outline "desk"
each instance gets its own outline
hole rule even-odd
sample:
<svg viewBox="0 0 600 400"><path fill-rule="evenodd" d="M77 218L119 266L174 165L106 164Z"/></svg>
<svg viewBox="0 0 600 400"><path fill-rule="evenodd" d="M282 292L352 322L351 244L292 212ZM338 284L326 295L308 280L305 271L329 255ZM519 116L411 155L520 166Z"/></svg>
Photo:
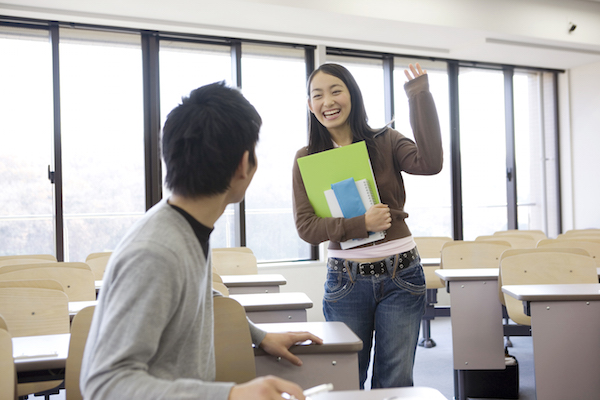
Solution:
<svg viewBox="0 0 600 400"><path fill-rule="evenodd" d="M252 274L250 275L222 275L221 278L224 284L229 290L229 294L245 294L268 293L280 293L280 285L285 285L288 281L280 274Z"/></svg>
<svg viewBox="0 0 600 400"><path fill-rule="evenodd" d="M57 334L55 335L47 335L18 337L12 338L13 350L13 355L19 383L47 380L59 380L64 379L64 370L69 348L70 334Z"/></svg>
<svg viewBox="0 0 600 400"><path fill-rule="evenodd" d="M491 370L506 369L505 362L502 316L502 308L499 300L497 283L499 268L484 268L482 269L444 269L436 270L436 274L445 281L450 294L454 368L456 376L455 396L457 400L466 400L464 389L465 370Z"/></svg>
<svg viewBox="0 0 600 400"><path fill-rule="evenodd" d="M406 387L402 388L377 389L366 391L334 391L311 396L311 400L397 400L448 400L438 390L426 387Z"/></svg>
<svg viewBox="0 0 600 400"><path fill-rule="evenodd" d="M308 331L319 337L325 342L321 345L303 344L294 345L290 349L291 353L299 355L304 364L300 367L291 364L286 360L280 360L276 357L270 355L260 348L255 349L256 370L257 376L274 375L295 382L304 388L316 386L324 382L323 379L333 384L335 389L344 390L359 390L358 363L358 352L363 348L363 343L348 326L341 322L292 322L290 323L279 323L257 324L259 328L269 332Z"/></svg>
<svg viewBox="0 0 600 400"><path fill-rule="evenodd" d="M307 322L307 317L306 308L312 308L313 303L305 293L299 292L289 292L285 293L245 294L230 295L230 297L238 301L244 308L249 319L255 323L294 322Z"/></svg>
<svg viewBox="0 0 600 400"><path fill-rule="evenodd" d="M507 285L502 287L503 292L524 302L525 309L531 317L531 324L534 354L535 377L537 398L546 400L573 399L587 399L598 398L600 390L600 284L548 284L546 285Z"/></svg>

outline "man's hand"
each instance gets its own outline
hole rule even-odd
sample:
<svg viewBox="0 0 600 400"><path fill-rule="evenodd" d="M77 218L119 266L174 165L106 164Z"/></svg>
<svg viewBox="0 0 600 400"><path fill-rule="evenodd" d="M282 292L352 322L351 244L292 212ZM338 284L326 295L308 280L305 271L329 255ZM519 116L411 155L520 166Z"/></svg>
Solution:
<svg viewBox="0 0 600 400"><path fill-rule="evenodd" d="M299 400L305 400L302 388L295 383L273 376L266 376L257 378L246 383L237 385L232 388L229 395L229 400L245 400L249 399L256 400L281 400L284 392Z"/></svg>
<svg viewBox="0 0 600 400"><path fill-rule="evenodd" d="M302 366L302 361L288 350L292 345L309 340L316 344L321 344L323 343L322 339L308 332L287 332L285 333L267 333L267 334L259 346L268 353L274 356L281 357L289 361L293 364L298 366Z"/></svg>

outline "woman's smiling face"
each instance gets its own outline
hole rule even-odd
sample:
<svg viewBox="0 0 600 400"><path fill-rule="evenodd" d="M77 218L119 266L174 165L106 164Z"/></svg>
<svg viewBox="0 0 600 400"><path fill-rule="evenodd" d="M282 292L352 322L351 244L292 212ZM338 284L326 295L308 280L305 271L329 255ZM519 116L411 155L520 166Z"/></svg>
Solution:
<svg viewBox="0 0 600 400"><path fill-rule="evenodd" d="M322 72L318 72L313 78L310 84L310 88L308 104L311 111L315 116L319 122L329 130L342 128L346 129L349 127L348 120L351 110L351 98L348 88L342 80L332 75L326 74Z"/></svg>

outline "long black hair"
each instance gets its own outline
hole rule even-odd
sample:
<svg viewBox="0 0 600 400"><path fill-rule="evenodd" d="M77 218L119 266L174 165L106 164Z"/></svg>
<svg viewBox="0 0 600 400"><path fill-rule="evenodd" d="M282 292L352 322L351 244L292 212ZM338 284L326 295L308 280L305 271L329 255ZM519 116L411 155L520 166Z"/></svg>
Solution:
<svg viewBox="0 0 600 400"><path fill-rule="evenodd" d="M374 135L383 129L373 129L368 124L368 119L364 104L362 93L356 81L350 72L344 67L338 64L332 63L325 63L311 73L308 79L307 86L308 95L310 96L310 85L315 75L320 72L339 78L345 84L349 91L351 102L351 108L348 120L353 136L353 143L365 140L370 153L373 146L369 146L373 141ZM315 153L333 148L333 142L327 128L321 124L311 111L308 128L309 132L308 152L311 154Z"/></svg>

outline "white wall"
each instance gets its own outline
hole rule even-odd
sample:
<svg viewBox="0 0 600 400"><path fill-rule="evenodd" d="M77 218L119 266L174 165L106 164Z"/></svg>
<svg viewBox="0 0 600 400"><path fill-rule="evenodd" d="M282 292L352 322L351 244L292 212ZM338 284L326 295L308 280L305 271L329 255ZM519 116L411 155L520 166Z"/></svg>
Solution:
<svg viewBox="0 0 600 400"><path fill-rule="evenodd" d="M572 189L572 206L573 228L578 229L593 227L600 228L600 95L600 63L596 63L573 68L569 72L569 85L570 137L564 138L570 141L571 154L570 155L571 181L563 183Z"/></svg>

